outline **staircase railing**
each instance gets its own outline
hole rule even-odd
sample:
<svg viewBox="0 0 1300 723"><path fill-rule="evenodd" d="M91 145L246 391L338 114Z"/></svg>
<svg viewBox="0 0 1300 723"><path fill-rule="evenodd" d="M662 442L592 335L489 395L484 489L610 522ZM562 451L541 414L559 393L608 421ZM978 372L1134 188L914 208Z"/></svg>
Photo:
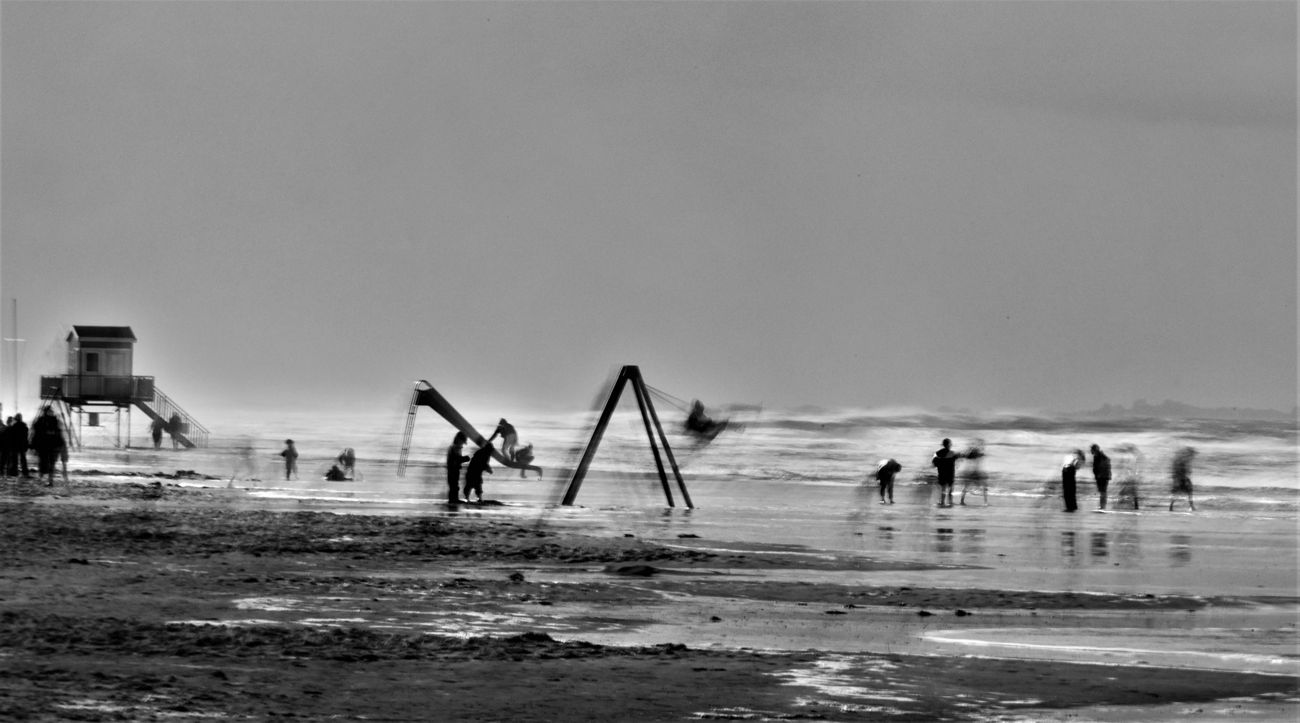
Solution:
<svg viewBox="0 0 1300 723"><path fill-rule="evenodd" d="M152 402L149 406L156 415L165 422L170 421L174 415L179 417L182 426L176 431L197 447L207 447L210 431L196 420L154 384Z"/></svg>

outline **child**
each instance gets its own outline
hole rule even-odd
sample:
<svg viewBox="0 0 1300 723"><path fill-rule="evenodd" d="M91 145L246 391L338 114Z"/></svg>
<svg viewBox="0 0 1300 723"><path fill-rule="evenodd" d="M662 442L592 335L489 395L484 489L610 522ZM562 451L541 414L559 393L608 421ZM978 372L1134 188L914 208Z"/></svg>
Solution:
<svg viewBox="0 0 1300 723"><path fill-rule="evenodd" d="M298 457L298 453L291 438L285 441L286 448L280 453L285 461L285 478L287 482L292 476L297 477L297 466L296 461Z"/></svg>
<svg viewBox="0 0 1300 723"><path fill-rule="evenodd" d="M875 478L879 481L880 504L893 504L893 488L895 475L903 468L895 459L891 458L886 460L881 461L875 474ZM885 501L888 496L888 502Z"/></svg>

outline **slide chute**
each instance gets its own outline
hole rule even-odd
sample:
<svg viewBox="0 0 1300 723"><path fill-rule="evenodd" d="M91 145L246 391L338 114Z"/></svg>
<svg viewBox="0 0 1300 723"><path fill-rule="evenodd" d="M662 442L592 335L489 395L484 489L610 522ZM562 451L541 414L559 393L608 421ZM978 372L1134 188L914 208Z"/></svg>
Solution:
<svg viewBox="0 0 1300 723"><path fill-rule="evenodd" d="M407 422L398 467L398 476L404 476L413 432L416 411L419 406L425 406L431 408L458 430L466 435L468 439L480 447L486 445L486 440L427 380L419 380L414 387L408 410ZM490 454L501 466L536 472L541 476L543 468L533 465L508 460L495 446Z"/></svg>

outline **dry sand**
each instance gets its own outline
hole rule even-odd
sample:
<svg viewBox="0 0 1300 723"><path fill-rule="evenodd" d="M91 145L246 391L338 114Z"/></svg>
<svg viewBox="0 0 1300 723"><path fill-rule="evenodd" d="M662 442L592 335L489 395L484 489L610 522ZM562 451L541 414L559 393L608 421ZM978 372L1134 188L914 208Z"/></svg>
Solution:
<svg viewBox="0 0 1300 723"><path fill-rule="evenodd" d="M1294 719L1300 682L1294 675L1135 664L1122 665L944 654L925 635L993 621L1046 632L1084 620L1159 620L1256 605L1291 606L1297 601L848 585L834 582L837 570L868 571L877 563L738 552L726 554L624 538L593 538L517 523L438 517L367 516L261 510L236 490L180 488L167 478L102 477L83 472L55 488L14 480L0 486L0 720L261 720L278 718L396 720L1053 720Z"/></svg>

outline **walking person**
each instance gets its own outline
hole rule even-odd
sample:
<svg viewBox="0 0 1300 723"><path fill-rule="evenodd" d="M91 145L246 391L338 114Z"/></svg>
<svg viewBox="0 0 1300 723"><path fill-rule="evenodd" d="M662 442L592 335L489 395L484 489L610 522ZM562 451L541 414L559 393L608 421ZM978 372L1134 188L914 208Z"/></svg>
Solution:
<svg viewBox="0 0 1300 723"><path fill-rule="evenodd" d="M451 506L459 505L459 487L461 466L471 458L463 454L463 446L467 440L466 434L462 432L457 432L447 450L446 459L447 503Z"/></svg>
<svg viewBox="0 0 1300 723"><path fill-rule="evenodd" d="M951 449L951 439L944 438L940 449L936 451L932 459L932 465L937 469L939 489L939 507L953 507L953 490L955 482L956 463L962 455Z"/></svg>
<svg viewBox="0 0 1300 723"><path fill-rule="evenodd" d="M1119 487L1116 499L1117 505L1124 506L1131 504L1133 510L1140 509L1140 493L1142 458L1140 451L1135 445L1129 444L1119 446L1120 458L1120 465Z"/></svg>
<svg viewBox="0 0 1300 723"><path fill-rule="evenodd" d="M170 417L167 423L167 431L171 438L173 449L179 449L181 445L180 440L180 436L183 432L182 428L183 424L182 419L178 413L173 413Z"/></svg>
<svg viewBox="0 0 1300 723"><path fill-rule="evenodd" d="M901 464L892 458L880 461L874 477L879 483L880 504L894 504L893 489L895 476L902 468Z"/></svg>
<svg viewBox="0 0 1300 723"><path fill-rule="evenodd" d="M65 443L61 426L52 408L47 406L40 417L34 422L32 430L31 447L35 449L38 457L38 479L43 477L47 479L47 486L54 486L55 463L59 456L60 449L64 448Z"/></svg>
<svg viewBox="0 0 1300 723"><path fill-rule="evenodd" d="M16 460L15 474L19 474L26 479L31 477L27 456L29 448L29 430L23 419L21 413L16 413L12 424L13 450ZM45 411L58 423L52 409L46 406Z"/></svg>
<svg viewBox="0 0 1300 723"><path fill-rule="evenodd" d="M471 492L475 495L477 502L482 502L483 497L483 473L494 474L490 464L493 447L488 441L470 457L466 472L466 477L464 489L465 502L470 502Z"/></svg>
<svg viewBox="0 0 1300 723"><path fill-rule="evenodd" d="M1082 450L1076 450L1066 457L1062 467L1062 493L1066 512L1077 512L1076 483L1077 469L1085 463L1085 457Z"/></svg>
<svg viewBox="0 0 1300 723"><path fill-rule="evenodd" d="M982 466L982 461L985 456L983 440L976 439L968 450L961 456L968 462L963 469L963 488L959 504L964 506L967 490L973 488L981 493L986 507L988 503L988 488L987 477Z"/></svg>
<svg viewBox="0 0 1300 723"><path fill-rule="evenodd" d="M296 477L298 472L297 467L298 452L292 439L287 439L285 442L285 449L279 454L284 458L285 466L285 481L290 480L291 476Z"/></svg>
<svg viewBox="0 0 1300 723"><path fill-rule="evenodd" d="M1191 512L1196 510L1193 499L1193 487L1190 475L1192 461L1197 453L1193 447L1183 447L1175 454L1171 468L1172 484L1169 511L1173 511L1175 499L1179 494L1186 494Z"/></svg>
<svg viewBox="0 0 1300 723"><path fill-rule="evenodd" d="M1111 462L1109 457L1105 454L1097 444L1092 444L1090 448L1092 456L1092 470L1099 497L1099 509L1105 510L1107 506L1108 487L1112 478Z"/></svg>
<svg viewBox="0 0 1300 723"><path fill-rule="evenodd" d="M167 427L167 423L160 417L155 417L152 421L150 427L150 432L154 450L160 449L164 429Z"/></svg>

